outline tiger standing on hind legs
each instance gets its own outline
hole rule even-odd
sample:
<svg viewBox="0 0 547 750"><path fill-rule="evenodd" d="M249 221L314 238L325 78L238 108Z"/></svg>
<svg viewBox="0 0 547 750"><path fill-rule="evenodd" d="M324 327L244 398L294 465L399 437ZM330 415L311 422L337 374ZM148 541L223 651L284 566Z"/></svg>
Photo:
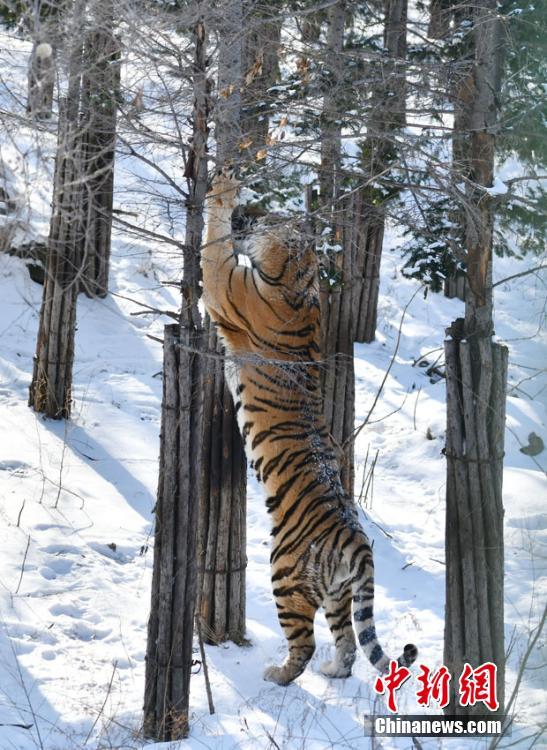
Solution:
<svg viewBox="0 0 547 750"><path fill-rule="evenodd" d="M204 303L226 347L226 378L233 397L239 426L251 466L267 492L266 506L273 520L271 562L273 592L281 626L288 641L289 653L283 665L268 667L263 678L284 686L302 674L315 649L314 616L322 605L336 645L334 660L321 664L321 672L330 677L349 677L356 655L356 637L371 663L382 673L388 669L390 660L377 640L373 614L374 590L372 550L368 538L360 526L353 501L344 494L336 459L323 416L319 374L320 359L319 300L317 265L314 249L302 245L286 228L261 226L253 231L247 251L252 267L240 265L232 243L232 213L237 205L239 183L228 168L217 173L208 196L208 221L206 243L202 251ZM409 643L397 661L407 667L417 658L417 648Z"/></svg>

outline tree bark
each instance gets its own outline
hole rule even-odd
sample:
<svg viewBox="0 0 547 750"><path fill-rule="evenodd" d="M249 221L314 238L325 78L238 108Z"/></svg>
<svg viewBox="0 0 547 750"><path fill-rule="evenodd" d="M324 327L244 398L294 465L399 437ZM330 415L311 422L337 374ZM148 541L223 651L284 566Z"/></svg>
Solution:
<svg viewBox="0 0 547 750"><path fill-rule="evenodd" d="M328 13L328 21L326 58L323 73L325 77L322 113L323 126L321 133L321 167L319 176L320 190L320 198L326 224L336 224L336 214L339 210L337 200L341 192L341 121L344 110L344 99L347 94L344 90L344 81L345 63L343 55L344 29L346 14L345 2L341 0L330 7Z"/></svg>
<svg viewBox="0 0 547 750"><path fill-rule="evenodd" d="M76 303L79 285L81 261L79 240L82 222L81 165L81 147L77 120L69 119L70 106L64 103L59 114L59 128L54 180L52 217L50 222L47 261L33 374L29 392L29 404L34 410L54 419L68 418L71 412L72 394L72 374L76 317Z"/></svg>
<svg viewBox="0 0 547 750"><path fill-rule="evenodd" d="M320 187L319 198L322 222L318 226L318 236L325 238L323 226L328 226L329 245L340 248L336 251L329 249L322 259L321 312L321 345L322 357L321 380L324 416L338 456L343 486L349 498L353 498L354 482L354 447L352 437L354 430L354 366L353 351L352 286L354 227L353 211L355 204L354 194L343 195L342 176L341 120L344 109L344 88L345 66L343 54L346 13L346 3L342 0L329 7L326 49L326 63L322 117Z"/></svg>
<svg viewBox="0 0 547 750"><path fill-rule="evenodd" d="M354 234L356 227L353 217L353 209L357 196L350 194L339 200L340 213L344 220L339 220L337 226L337 237L342 246L342 251L335 254L331 260L332 266L328 277L338 279L333 285L328 280L321 285L321 344L322 358L321 379L324 416L336 449L340 466L342 484L348 497L354 499L354 446L353 435L355 428L355 392L353 347L354 337L352 307L352 293L353 255L355 244Z"/></svg>
<svg viewBox="0 0 547 750"><path fill-rule="evenodd" d="M454 114L452 140L452 169L456 184L464 183L469 179L471 170L470 115L473 100L476 94L473 70L473 43L467 34L467 42L463 41L459 44L463 47L457 70L461 71L454 82L452 95ZM450 218L454 226L459 227L458 238L453 242L452 253L461 267L445 279L444 290L445 297L465 300L467 285L467 272L461 268L466 262L465 235L466 211L464 201L455 199ZM461 31L463 21L470 27L472 24L472 6L462 5L457 12L458 25L456 29Z"/></svg>
<svg viewBox="0 0 547 750"><path fill-rule="evenodd" d="M29 63L27 111L31 117L38 119L47 119L51 117L52 112L55 77L55 59L53 46L48 41L36 39L34 42Z"/></svg>
<svg viewBox="0 0 547 750"><path fill-rule="evenodd" d="M161 741L177 740L188 736L189 689L192 661L194 615L197 590L197 535L202 428L201 416L203 388L203 332L182 328L177 324L164 327L164 370L160 448L160 469L157 501L151 610L148 626L144 712L144 736Z"/></svg>
<svg viewBox="0 0 547 750"><path fill-rule="evenodd" d="M385 211L386 195L372 183L388 169L395 148L392 136L405 124L406 92L407 0L386 0L385 9L384 42L385 58L380 67L378 78L373 84L374 90L368 128L369 133L362 150L362 165L366 178L366 184L362 187L358 213L356 219L360 225L356 233L357 244L355 254L355 275L353 309L355 341L367 344L374 340L376 331L381 259L385 222Z"/></svg>
<svg viewBox="0 0 547 750"><path fill-rule="evenodd" d="M113 33L114 11L111 0L100 0L95 11L94 28L87 33L83 64L81 128L83 132L83 164L85 187L83 212L86 218L85 232L82 238L82 252L83 264L81 286L88 297L106 297L108 289L111 244L117 102L119 97L120 75L120 45Z"/></svg>
<svg viewBox="0 0 547 750"><path fill-rule="evenodd" d="M217 338L212 322L207 318L209 356L205 380L204 453L200 514L199 547L199 568L202 581L200 607L201 626L205 640L210 643L219 643L228 639L241 644L245 637L246 499L246 463L232 400L224 376L224 350ZM219 26L219 59L218 98L216 108L217 160L218 165L228 162L237 163L240 154L242 61L244 31L241 1L231 3Z"/></svg>
<svg viewBox="0 0 547 750"><path fill-rule="evenodd" d="M219 22L219 32L218 95L215 112L217 155L217 165L222 166L227 160L237 160L242 133L241 124L241 91L243 79L243 40L244 36L242 0L225 0L218 11L223 14Z"/></svg>
<svg viewBox="0 0 547 750"><path fill-rule="evenodd" d="M52 212L48 242L48 253L33 374L29 392L29 406L51 418L66 418L70 417L72 398L72 374L76 317L76 303L81 275L81 239L84 226L82 184L82 142L79 118L81 95L81 59L82 51L81 24L86 0L76 0L71 17L72 38L71 42L67 98L60 102L57 148L53 189Z"/></svg>
<svg viewBox="0 0 547 750"><path fill-rule="evenodd" d="M218 340L213 326L209 319L209 352L214 355L208 358L205 379L205 403L203 440L204 460L202 468L199 536L200 540L199 572L201 583L200 615L204 638L209 643L218 644L228 639L240 644L244 642L245 630L246 510L246 463L243 445L234 413L232 399L226 384L224 374L224 349Z"/></svg>
<svg viewBox="0 0 547 750"><path fill-rule="evenodd" d="M203 216L207 183L207 144L210 82L207 77L206 35L203 23L198 21L193 29L195 46L193 73L194 105L192 120L192 143L185 171L188 188L187 211L182 289L181 325L166 326L164 340L164 380L158 490L151 603L148 631L144 707L144 729L146 736L161 741L186 737L189 731L188 714L195 609L198 592L198 537L202 461L207 460L207 453L203 449L204 438L203 397L205 386L204 370L207 359L207 343L198 307L200 273L199 260L203 229Z"/></svg>
<svg viewBox="0 0 547 750"><path fill-rule="evenodd" d="M489 661L497 665L497 697L503 714L505 672L503 575L504 571L502 482L507 365L507 348L492 342L492 246L493 214L490 196L484 189L493 184L495 132L497 127L502 45L495 0L482 0L474 6L474 73L475 96L469 102L471 171L467 189L465 236L468 262L468 285L465 308L465 320L457 320L448 331L450 336L445 345L447 368L447 475L445 665L458 677L466 661L474 667ZM453 689L448 714L484 713L483 705L461 707Z"/></svg>
<svg viewBox="0 0 547 750"><path fill-rule="evenodd" d="M244 155L250 154L254 157L258 151L267 145L270 115L274 103L268 90L275 83L278 73L278 58L281 30L281 22L278 9L245 0L243 5L245 36L243 50L243 61L242 70L244 75L243 82L241 123L242 141L245 146Z"/></svg>

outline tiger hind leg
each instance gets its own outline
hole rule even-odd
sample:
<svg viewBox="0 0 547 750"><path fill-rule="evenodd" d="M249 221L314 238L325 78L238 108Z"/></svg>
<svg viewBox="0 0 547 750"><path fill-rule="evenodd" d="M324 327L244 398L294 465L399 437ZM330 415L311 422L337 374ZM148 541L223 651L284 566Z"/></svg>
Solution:
<svg viewBox="0 0 547 750"><path fill-rule="evenodd" d="M286 685L303 673L315 650L315 642L313 626L316 609L311 607L305 609L282 605L278 604L278 617L289 646L289 653L281 666L272 666L266 669L263 676L265 680L281 685Z"/></svg>
<svg viewBox="0 0 547 750"><path fill-rule="evenodd" d="M321 663L320 670L326 676L337 678L344 678L350 676L356 656L356 641L352 623L352 594L349 590L342 598L326 599L325 604L325 613L327 621L335 642L336 652L333 660Z"/></svg>

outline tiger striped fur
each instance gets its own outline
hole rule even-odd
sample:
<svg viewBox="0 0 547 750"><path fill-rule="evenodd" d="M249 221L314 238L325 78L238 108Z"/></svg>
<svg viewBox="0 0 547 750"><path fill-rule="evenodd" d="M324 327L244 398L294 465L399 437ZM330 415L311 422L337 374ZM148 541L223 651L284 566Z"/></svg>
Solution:
<svg viewBox="0 0 547 750"><path fill-rule="evenodd" d="M267 668L264 678L284 686L301 674L314 653L314 615L322 605L336 645L334 660L321 664L322 673L336 678L349 676L356 656L356 636L370 662L382 672L389 668L389 661L377 639L373 615L374 584L371 544L358 522L355 506L343 493L339 470L323 416L319 379L319 295L315 253L292 242L281 228L257 228L250 241L251 268L238 264L231 237L231 217L237 201L238 184L230 171L224 170L216 175L208 202L208 231L202 259L204 303L224 342L227 354L225 368L248 458L267 494L266 505L273 519L271 561L272 584L279 620L290 647L284 664ZM398 663L410 665L418 653L414 645L406 645Z"/></svg>

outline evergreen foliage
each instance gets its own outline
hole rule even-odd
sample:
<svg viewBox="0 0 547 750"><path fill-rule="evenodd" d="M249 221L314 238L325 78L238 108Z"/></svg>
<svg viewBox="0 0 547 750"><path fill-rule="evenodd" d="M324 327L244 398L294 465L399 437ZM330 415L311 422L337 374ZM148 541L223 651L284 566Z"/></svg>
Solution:
<svg viewBox="0 0 547 750"><path fill-rule="evenodd" d="M538 5L524 4L510 0L500 6L502 32L507 38L504 80L500 103L500 130L496 144L498 172L508 174L506 187L501 186L494 198L496 205L494 252L498 255L542 253L547 239L545 182L537 178L546 172L547 154L544 125L547 115L545 88L547 61L545 46L547 18ZM412 182L419 187L413 193L420 210L411 211L407 218L404 251L408 259L403 271L407 276L421 279L432 291L440 291L446 278L466 268L461 222L457 220L457 211L464 211L465 192L461 180L467 177L464 163L457 164L452 165L452 190L438 192L439 178L428 163L412 172ZM469 60L471 21L452 12L452 26L447 36L433 45L415 45L409 54L415 58L439 62L448 95L435 100L436 107L454 106L454 99L449 90L459 76L465 75ZM520 162L519 176L528 175L531 179L512 183L512 166L517 158ZM468 136L465 132L456 137L466 140ZM432 111L432 120L440 120ZM445 147L445 158L450 158Z"/></svg>

